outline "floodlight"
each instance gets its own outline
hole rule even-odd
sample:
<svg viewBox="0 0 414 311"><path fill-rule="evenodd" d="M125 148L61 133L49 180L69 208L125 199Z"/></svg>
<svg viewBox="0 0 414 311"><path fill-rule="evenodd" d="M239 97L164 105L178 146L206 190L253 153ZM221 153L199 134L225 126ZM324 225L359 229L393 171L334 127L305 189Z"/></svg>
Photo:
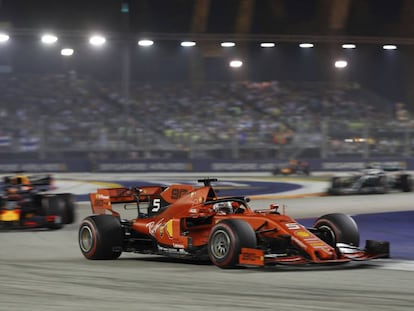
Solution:
<svg viewBox="0 0 414 311"><path fill-rule="evenodd" d="M343 44L342 47L344 49L355 49L356 47L356 45L355 44L351 44L347 43L349 44Z"/></svg>
<svg viewBox="0 0 414 311"><path fill-rule="evenodd" d="M9 35L8 35L4 33L0 33L0 43L7 42L9 39L10 38Z"/></svg>
<svg viewBox="0 0 414 311"><path fill-rule="evenodd" d="M335 67L341 69L347 67L348 64L346 60L338 60L336 61L335 62Z"/></svg>
<svg viewBox="0 0 414 311"><path fill-rule="evenodd" d="M244 63L240 60L232 60L231 62L230 60L229 66L233 68L238 68L242 66L243 64Z"/></svg>
<svg viewBox="0 0 414 311"><path fill-rule="evenodd" d="M234 47L235 45L235 43L233 42L222 42L221 45L223 47Z"/></svg>
<svg viewBox="0 0 414 311"><path fill-rule="evenodd" d="M138 43L139 46L151 46L155 43L152 40L144 39L143 40L139 40Z"/></svg>
<svg viewBox="0 0 414 311"><path fill-rule="evenodd" d="M197 44L193 41L183 41L182 43L181 41L181 46L184 47L192 47L196 45Z"/></svg>
<svg viewBox="0 0 414 311"><path fill-rule="evenodd" d="M384 45L383 48L385 50L396 50L397 48L397 46L396 45L392 45L388 44L389 45Z"/></svg>
<svg viewBox="0 0 414 311"><path fill-rule="evenodd" d="M52 34L45 34L41 37L41 41L46 44L52 44L58 41L58 40L57 36L56 36Z"/></svg>
<svg viewBox="0 0 414 311"><path fill-rule="evenodd" d="M314 46L314 44L310 43L303 43L299 44L299 47L304 48L313 48Z"/></svg>
<svg viewBox="0 0 414 311"><path fill-rule="evenodd" d="M259 45L263 48L270 48L275 47L275 43L269 42L264 42Z"/></svg>
<svg viewBox="0 0 414 311"><path fill-rule="evenodd" d="M61 51L61 55L64 56L72 56L74 54L74 50L71 48L63 48Z"/></svg>
<svg viewBox="0 0 414 311"><path fill-rule="evenodd" d="M89 43L95 46L101 46L106 42L106 38L102 36L98 35L95 35L91 37L90 36Z"/></svg>

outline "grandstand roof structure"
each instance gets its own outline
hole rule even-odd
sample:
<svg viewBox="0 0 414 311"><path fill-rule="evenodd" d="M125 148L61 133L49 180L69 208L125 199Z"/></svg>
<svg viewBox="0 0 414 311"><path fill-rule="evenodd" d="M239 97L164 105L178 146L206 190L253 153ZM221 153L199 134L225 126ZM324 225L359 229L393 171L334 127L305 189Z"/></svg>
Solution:
<svg viewBox="0 0 414 311"><path fill-rule="evenodd" d="M111 32L153 33L164 37L180 34L194 34L202 38L226 36L231 35L241 39L250 39L258 37L291 40L290 35L295 39L302 37L317 40L339 40L346 36L358 41L373 42L386 38L392 38L396 41L413 43L414 26L413 22L414 4L411 0L238 0L85 0L60 1L46 0L27 1L23 0L1 0L0 5L0 22L13 28L22 30L43 29L54 29L70 32L90 30L95 28Z"/></svg>

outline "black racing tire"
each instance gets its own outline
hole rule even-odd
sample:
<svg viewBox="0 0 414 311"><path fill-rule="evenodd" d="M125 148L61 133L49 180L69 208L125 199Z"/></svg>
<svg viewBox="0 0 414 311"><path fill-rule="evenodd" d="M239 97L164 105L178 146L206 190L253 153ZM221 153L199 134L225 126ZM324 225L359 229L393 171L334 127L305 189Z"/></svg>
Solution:
<svg viewBox="0 0 414 311"><path fill-rule="evenodd" d="M341 183L340 177L335 176L331 178L331 181L330 186L327 190L327 193L330 195L336 195L340 193Z"/></svg>
<svg viewBox="0 0 414 311"><path fill-rule="evenodd" d="M378 194L387 194L389 191L388 181L386 176L380 176L378 180Z"/></svg>
<svg viewBox="0 0 414 311"><path fill-rule="evenodd" d="M216 224L213 228L209 236L208 245L208 251L209 257L212 263L221 268L235 268L238 263L238 258L242 247L243 248L257 248L257 242L256 235L252 227L245 221L238 219L225 219Z"/></svg>
<svg viewBox="0 0 414 311"><path fill-rule="evenodd" d="M356 223L352 217L348 215L340 213L334 213L330 214L327 214L318 218L315 222L313 226L318 231L320 238L330 245L334 247L336 246L336 243L343 243L358 247L360 242L360 237L358 228Z"/></svg>
<svg viewBox="0 0 414 311"><path fill-rule="evenodd" d="M413 184L412 179L410 175L406 174L401 176L401 190L404 192L412 192L413 190Z"/></svg>
<svg viewBox="0 0 414 311"><path fill-rule="evenodd" d="M53 230L61 229L63 226L63 220L65 211L64 207L63 202L59 196L53 195L51 196L46 197L46 205L47 203L46 212L46 217L49 216L56 216L55 218L55 222L51 223L48 224L48 227Z"/></svg>
<svg viewBox="0 0 414 311"><path fill-rule="evenodd" d="M121 255L123 247L123 236L124 236L120 221L118 218L111 215L94 215L86 218L81 222L78 234L78 240L80 249L85 258L93 260L112 260L116 259Z"/></svg>
<svg viewBox="0 0 414 311"><path fill-rule="evenodd" d="M341 178L336 176L334 177L332 177L331 182L331 188L340 188L341 186Z"/></svg>
<svg viewBox="0 0 414 311"><path fill-rule="evenodd" d="M64 203L64 208L63 223L66 224L73 224L76 218L76 205L75 196L71 193L63 193L58 195L61 198Z"/></svg>

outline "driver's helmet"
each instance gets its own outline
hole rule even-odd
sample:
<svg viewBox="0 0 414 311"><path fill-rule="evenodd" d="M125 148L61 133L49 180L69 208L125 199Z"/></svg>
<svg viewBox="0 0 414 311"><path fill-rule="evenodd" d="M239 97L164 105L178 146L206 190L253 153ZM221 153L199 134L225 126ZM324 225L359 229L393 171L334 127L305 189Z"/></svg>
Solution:
<svg viewBox="0 0 414 311"><path fill-rule="evenodd" d="M213 206L213 208L216 213L223 214L232 214L233 212L233 210L231 202L218 202L220 203L215 203Z"/></svg>

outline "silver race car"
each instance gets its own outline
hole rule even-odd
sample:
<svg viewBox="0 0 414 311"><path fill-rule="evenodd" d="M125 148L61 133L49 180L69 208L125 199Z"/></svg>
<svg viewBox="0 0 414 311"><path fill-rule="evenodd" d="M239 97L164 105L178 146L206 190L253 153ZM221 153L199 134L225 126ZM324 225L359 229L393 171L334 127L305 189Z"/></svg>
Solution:
<svg viewBox="0 0 414 311"><path fill-rule="evenodd" d="M357 194L380 194L387 193L392 190L396 190L406 192L411 192L413 188L411 175L404 170L398 167L376 167L374 168L368 168L354 174L339 176L334 176L331 181L331 185L328 189L328 194L334 195Z"/></svg>

